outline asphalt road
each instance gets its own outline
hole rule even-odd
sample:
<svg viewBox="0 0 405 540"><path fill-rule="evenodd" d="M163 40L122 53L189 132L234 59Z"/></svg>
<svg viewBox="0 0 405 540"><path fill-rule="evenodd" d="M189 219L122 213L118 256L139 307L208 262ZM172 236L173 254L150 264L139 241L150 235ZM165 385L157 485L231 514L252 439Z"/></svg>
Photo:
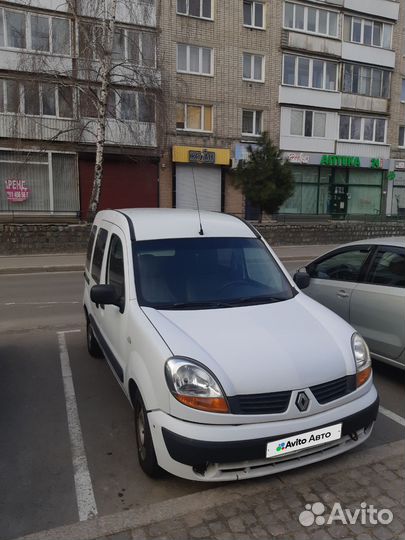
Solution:
<svg viewBox="0 0 405 540"><path fill-rule="evenodd" d="M87 461L99 516L110 514L151 502L156 502L202 490L212 486L184 481L168 475L159 481L151 481L140 471L137 461L131 408L105 362L89 357L86 349L84 321L81 304L82 273L70 273L11 275L0 276L0 501L0 540L8 540L24 534L78 521L74 475L58 342L58 332L67 331L65 335ZM404 377L402 372L380 365L375 370L376 383L379 389L383 407L403 416ZM403 438L403 428L385 416L380 415L373 434L366 446L375 446ZM302 263L290 262L286 265L290 271Z"/></svg>

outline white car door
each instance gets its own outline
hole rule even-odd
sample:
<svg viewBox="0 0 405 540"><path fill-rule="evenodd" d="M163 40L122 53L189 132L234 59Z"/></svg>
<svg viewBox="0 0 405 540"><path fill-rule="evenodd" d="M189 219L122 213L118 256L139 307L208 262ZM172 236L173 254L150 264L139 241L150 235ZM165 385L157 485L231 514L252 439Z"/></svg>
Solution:
<svg viewBox="0 0 405 540"><path fill-rule="evenodd" d="M376 253L363 283L359 284L352 293L350 309L350 322L362 335L366 340L372 352L380 356L394 360L398 359L405 349L405 249L398 247L387 247L381 246Z"/></svg>
<svg viewBox="0 0 405 540"><path fill-rule="evenodd" d="M128 336L128 285L129 281L128 270L128 253L126 247L125 235L118 226L111 225L111 231L106 248L106 258L104 268L104 275L101 282L106 284L113 285L117 292L121 302L121 307L113 305L108 305L100 306L99 311L99 318L101 330L105 341L104 346L107 358L119 380L123 383L124 379L125 365L127 360L129 347Z"/></svg>
<svg viewBox="0 0 405 540"><path fill-rule="evenodd" d="M310 286L304 291L307 295L324 305L348 321L350 317L350 301L353 291L357 285L363 270L365 263L369 256L371 251L371 247L362 245L339 249L324 256L311 264L306 268L311 278Z"/></svg>

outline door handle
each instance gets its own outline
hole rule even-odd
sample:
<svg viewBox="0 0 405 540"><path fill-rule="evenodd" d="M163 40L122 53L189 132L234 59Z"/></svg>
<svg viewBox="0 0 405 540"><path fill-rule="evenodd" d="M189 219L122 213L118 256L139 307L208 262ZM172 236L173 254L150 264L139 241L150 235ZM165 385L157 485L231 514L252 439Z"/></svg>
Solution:
<svg viewBox="0 0 405 540"><path fill-rule="evenodd" d="M337 294L338 297L341 298L348 298L349 296L349 294L344 290L340 290Z"/></svg>

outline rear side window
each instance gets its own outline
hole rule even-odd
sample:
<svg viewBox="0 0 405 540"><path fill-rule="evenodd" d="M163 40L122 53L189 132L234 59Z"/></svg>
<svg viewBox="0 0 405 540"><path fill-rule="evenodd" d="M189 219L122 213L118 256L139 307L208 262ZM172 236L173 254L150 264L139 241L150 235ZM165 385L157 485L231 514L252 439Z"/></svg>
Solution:
<svg viewBox="0 0 405 540"><path fill-rule="evenodd" d="M93 256L93 260L92 265L91 274L96 283L100 282L101 269L106 243L108 235L108 231L102 228L100 228L97 238Z"/></svg>
<svg viewBox="0 0 405 540"><path fill-rule="evenodd" d="M92 255L95 238L96 234L97 228L96 226L93 226L90 233L87 249L86 260L86 264L85 266L88 271L90 268L91 257Z"/></svg>
<svg viewBox="0 0 405 540"><path fill-rule="evenodd" d="M388 248L380 248L374 260L366 281L373 284L387 286L405 288L405 250L400 248Z"/></svg>
<svg viewBox="0 0 405 540"><path fill-rule="evenodd" d="M361 248L356 248L333 254L318 263L310 266L309 271L311 277L320 279L353 282L358 282L362 268L370 252L370 248L366 246Z"/></svg>

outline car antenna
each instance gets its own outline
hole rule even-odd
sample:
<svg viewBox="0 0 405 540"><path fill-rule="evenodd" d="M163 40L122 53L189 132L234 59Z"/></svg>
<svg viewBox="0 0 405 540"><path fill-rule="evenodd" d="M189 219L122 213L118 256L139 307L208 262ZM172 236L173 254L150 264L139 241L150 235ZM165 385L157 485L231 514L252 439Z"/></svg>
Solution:
<svg viewBox="0 0 405 540"><path fill-rule="evenodd" d="M202 225L200 209L199 204L197 189L194 171L194 167L192 167L193 180L195 193L197 208L198 212L199 222L200 228L199 235L203 237L204 233Z"/></svg>

